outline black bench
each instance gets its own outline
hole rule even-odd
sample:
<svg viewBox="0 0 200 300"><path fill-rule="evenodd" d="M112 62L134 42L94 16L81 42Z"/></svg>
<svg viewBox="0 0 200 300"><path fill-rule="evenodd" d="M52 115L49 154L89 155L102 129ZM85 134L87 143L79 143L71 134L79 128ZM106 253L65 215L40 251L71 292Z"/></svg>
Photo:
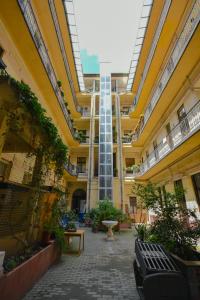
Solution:
<svg viewBox="0 0 200 300"><path fill-rule="evenodd" d="M135 242L135 248L136 258L133 263L134 270L137 289L140 296L140 299L145 300L189 300L189 296L188 287L186 280L177 266L164 249L161 245L157 244L144 242L137 239Z"/></svg>

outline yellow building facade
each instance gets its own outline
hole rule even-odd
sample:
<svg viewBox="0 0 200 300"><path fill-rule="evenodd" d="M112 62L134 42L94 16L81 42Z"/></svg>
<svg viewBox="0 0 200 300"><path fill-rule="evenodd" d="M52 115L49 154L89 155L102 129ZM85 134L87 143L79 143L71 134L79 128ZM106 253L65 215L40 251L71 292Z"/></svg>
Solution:
<svg viewBox="0 0 200 300"><path fill-rule="evenodd" d="M184 186L186 206L199 210L200 206L200 90L200 29L199 25L200 13L200 0L180 0L174 1L154 0L134 75L132 87L127 91L127 81L131 74L111 74L112 128L112 200L115 206L131 214L136 222L151 220L152 211L146 219L145 211L141 218L141 212L132 188L135 181L145 183L149 181L159 184L163 191L174 191L174 186ZM73 48L73 41L64 1L13 0L2 1L0 13L0 58L1 72L6 72L17 80L26 82L37 96L40 102L55 125L63 141L68 147L68 162L62 182L68 208L83 212L96 207L99 200L100 140L100 124L101 78L99 74L88 74L83 76L84 91L80 81L81 71L77 65L76 53ZM21 149L17 144L23 144L22 137L5 139L6 125L5 114L0 113L1 134L0 153L0 180L20 184L28 184L31 180L35 160L26 156L28 151L25 146ZM1 104L12 95L5 91L5 84L0 84ZM53 185L53 180L49 174L46 179L46 185ZM9 148L11 142L16 145Z"/></svg>

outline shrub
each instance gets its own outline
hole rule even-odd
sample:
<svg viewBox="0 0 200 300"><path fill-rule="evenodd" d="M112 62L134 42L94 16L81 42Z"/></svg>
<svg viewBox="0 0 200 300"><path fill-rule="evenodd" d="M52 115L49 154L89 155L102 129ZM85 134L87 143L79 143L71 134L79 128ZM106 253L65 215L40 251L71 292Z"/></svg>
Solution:
<svg viewBox="0 0 200 300"><path fill-rule="evenodd" d="M139 236L143 236L145 240L162 244L167 250L185 259L194 259L195 254L194 253L200 233L200 222L197 218L195 212L187 209L185 205L183 205L181 198L181 194L184 191L180 191L175 193L170 193L166 192L164 196L161 195L159 187L151 183L146 184L148 185L135 184L134 189L135 194L141 198L144 208L154 210L157 216L156 220L152 223L146 232L143 227L139 228L138 233ZM193 219L195 226L191 226L189 222L191 218Z"/></svg>

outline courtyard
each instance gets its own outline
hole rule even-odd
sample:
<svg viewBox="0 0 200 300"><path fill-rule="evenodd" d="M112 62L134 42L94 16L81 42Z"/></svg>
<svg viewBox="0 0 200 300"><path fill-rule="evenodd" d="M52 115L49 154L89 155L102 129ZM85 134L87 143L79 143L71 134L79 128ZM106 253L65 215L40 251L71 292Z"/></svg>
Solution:
<svg viewBox="0 0 200 300"><path fill-rule="evenodd" d="M90 228L84 228L85 232L85 249L80 256L75 255L63 254L61 260L48 271L25 297L24 300L39 300L43 299L62 300L82 300L103 299L107 300L111 299L118 300L139 300L136 288L133 269L132 265L134 256L134 231L130 229L115 234L117 239L115 242L105 241L105 233L101 232L97 233L92 233ZM73 248L77 247L76 243L76 239L73 238Z"/></svg>

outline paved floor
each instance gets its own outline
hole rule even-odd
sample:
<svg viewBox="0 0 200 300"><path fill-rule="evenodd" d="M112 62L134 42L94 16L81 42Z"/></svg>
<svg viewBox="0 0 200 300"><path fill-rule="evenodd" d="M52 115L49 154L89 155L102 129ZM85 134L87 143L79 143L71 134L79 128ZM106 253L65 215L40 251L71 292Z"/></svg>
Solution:
<svg viewBox="0 0 200 300"><path fill-rule="evenodd" d="M135 285L133 270L132 265L134 254L134 235L132 230L125 231L116 234L117 240L113 242L108 242L104 240L105 234L103 233L92 233L90 229L85 229L85 251L80 256L68 255L63 255L60 262L49 270L26 296L23 300L40 300L44 299L61 300L90 300L94 299L101 300L139 300Z"/></svg>

